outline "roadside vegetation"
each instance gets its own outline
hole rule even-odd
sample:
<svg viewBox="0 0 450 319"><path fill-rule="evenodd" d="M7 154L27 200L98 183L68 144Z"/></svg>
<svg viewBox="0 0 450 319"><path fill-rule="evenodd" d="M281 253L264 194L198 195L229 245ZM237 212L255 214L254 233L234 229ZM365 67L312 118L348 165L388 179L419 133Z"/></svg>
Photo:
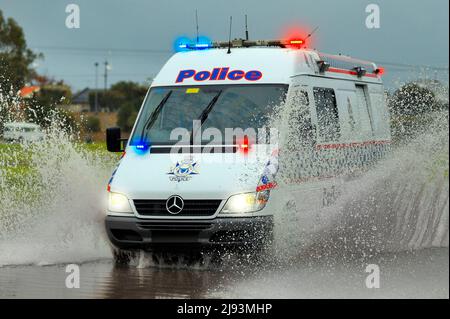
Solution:
<svg viewBox="0 0 450 319"><path fill-rule="evenodd" d="M0 201L8 199L9 202L24 203L39 203L41 195L41 190L47 190L49 181L44 179L48 178L42 170L43 166L46 165L44 157L48 155L43 153L44 146L23 145L15 143L5 143L0 140ZM69 153L75 152L87 163L92 162L99 167L105 166L110 172L120 158L120 154L114 154L107 152L105 143L85 143L77 142L69 145L62 145L60 154L54 154L54 157L61 156L60 165L64 165L64 157L67 157ZM58 170L58 167L50 167L50 169ZM3 201L1 205L7 205Z"/></svg>
<svg viewBox="0 0 450 319"><path fill-rule="evenodd" d="M398 89L390 96L388 96L388 105L390 113L392 138L394 145L399 145L404 144L427 131L434 120L437 113L444 111L448 111L448 88L437 81L416 81L405 84Z"/></svg>

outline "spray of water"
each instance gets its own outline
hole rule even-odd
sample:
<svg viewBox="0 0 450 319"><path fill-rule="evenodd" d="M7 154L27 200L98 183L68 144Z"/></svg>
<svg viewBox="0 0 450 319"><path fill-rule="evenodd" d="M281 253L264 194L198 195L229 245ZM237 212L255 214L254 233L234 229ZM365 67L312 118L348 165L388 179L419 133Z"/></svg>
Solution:
<svg viewBox="0 0 450 319"><path fill-rule="evenodd" d="M319 181L313 178L306 182L294 183L295 192L292 183L293 178L305 176L314 177L335 170L328 161L317 161L317 155L308 151L308 147L300 137L301 125L291 123L295 117L289 107L277 114L274 124L280 126L279 131L284 132L279 147L288 151L280 152L280 169L278 177L280 195L276 216L276 260L290 260L300 255L315 259L330 256L334 258L368 258L385 251L407 250L434 247L448 247L449 237L448 231L449 199L448 166L448 111L439 111L428 115L426 130L419 126L415 129L420 133L412 139L396 145L384 159L360 171L350 170L342 178ZM320 189L331 188L335 196L331 205L321 205ZM340 154L334 153L332 157L339 159Z"/></svg>
<svg viewBox="0 0 450 319"><path fill-rule="evenodd" d="M103 226L104 204L106 182L116 159L103 152L79 143L73 131L68 130L64 118L59 118L56 113L49 115L50 125L46 131L45 139L38 143L6 144L0 146L0 265L23 264L44 264L66 262L79 262L111 257ZM4 122L19 121L21 115L14 111L15 103L3 103L1 107L8 108L8 118L1 118Z"/></svg>
<svg viewBox="0 0 450 319"><path fill-rule="evenodd" d="M348 185L347 192L355 195L345 199L343 207L348 214L342 221L346 227L352 227L352 233L351 237L355 243L363 242L375 248L380 244L382 250L416 249L434 247L448 247L449 238L448 229L449 206L448 159L449 150L448 127L448 112L439 112L434 114L432 123L428 128L428 132L420 135L411 142L395 150L389 157L356 181Z"/></svg>
<svg viewBox="0 0 450 319"><path fill-rule="evenodd" d="M326 207L321 206L318 198L310 197L310 192L303 192L304 200L299 200L289 189L287 182L292 176L298 152L285 152L280 154L279 191L282 195L277 202L275 253L278 261L303 254L317 258L327 254L369 256L385 250L416 249L427 247L448 247L448 112L435 114L428 130L408 143L397 148L386 158L364 173L356 174L339 185L339 196L333 204ZM105 185L118 158L99 150L90 149L78 142L75 133L65 130L65 122L56 115L49 119L50 124L44 141L39 143L16 145L0 145L0 265L66 263L112 258L103 225ZM279 110L272 123L282 134L280 149L305 150L305 144L298 144L300 132L297 125L282 119L290 110L286 108ZM4 98L0 95L0 107L7 110L7 117L0 119L4 123L21 119L15 117L18 101ZM140 254L134 264L138 267L157 266L159 263Z"/></svg>

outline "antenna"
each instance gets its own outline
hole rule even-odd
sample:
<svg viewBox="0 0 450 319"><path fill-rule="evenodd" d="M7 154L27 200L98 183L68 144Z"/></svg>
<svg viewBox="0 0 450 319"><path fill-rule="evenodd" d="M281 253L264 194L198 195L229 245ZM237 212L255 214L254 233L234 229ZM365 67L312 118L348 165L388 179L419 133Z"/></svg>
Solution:
<svg viewBox="0 0 450 319"><path fill-rule="evenodd" d="M228 49L227 54L230 54L231 52L231 39L232 23L232 16L230 16L229 32L229 34Z"/></svg>
<svg viewBox="0 0 450 319"><path fill-rule="evenodd" d="M319 26L317 26L317 27L313 29L314 30L310 32L305 39L305 40L311 37L313 33L314 33L318 30Z"/></svg>
<svg viewBox="0 0 450 319"><path fill-rule="evenodd" d="M198 16L198 12L196 8L195 12L196 28L196 41L198 44L199 40L199 31Z"/></svg>
<svg viewBox="0 0 450 319"><path fill-rule="evenodd" d="M249 38L248 28L247 19L247 14L245 14L245 38L248 42Z"/></svg>

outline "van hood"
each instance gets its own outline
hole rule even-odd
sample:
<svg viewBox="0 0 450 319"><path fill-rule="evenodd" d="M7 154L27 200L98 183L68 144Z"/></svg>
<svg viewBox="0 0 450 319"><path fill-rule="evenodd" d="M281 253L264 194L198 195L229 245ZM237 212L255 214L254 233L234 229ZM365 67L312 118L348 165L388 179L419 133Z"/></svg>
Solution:
<svg viewBox="0 0 450 319"><path fill-rule="evenodd" d="M131 199L165 199L175 194L187 199L225 199L234 194L255 191L270 157L270 153L265 151L247 155L235 153L207 154L155 154L149 153L139 154L132 150L128 149L126 155L122 158L110 184L111 191L125 194Z"/></svg>

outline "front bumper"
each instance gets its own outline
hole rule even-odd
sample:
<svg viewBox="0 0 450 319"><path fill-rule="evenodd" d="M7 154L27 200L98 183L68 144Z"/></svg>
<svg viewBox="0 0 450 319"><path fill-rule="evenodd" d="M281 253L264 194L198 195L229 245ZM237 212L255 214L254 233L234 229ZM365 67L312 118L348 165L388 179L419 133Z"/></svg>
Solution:
<svg viewBox="0 0 450 319"><path fill-rule="evenodd" d="M116 216L107 216L105 220L105 224L108 236L112 244L118 248L123 249L149 249L164 248L168 246L175 247L187 247L191 248L206 247L229 246L247 246L258 247L271 241L273 234L273 216L215 218L210 220L192 220L142 219L132 216L128 217Z"/></svg>

